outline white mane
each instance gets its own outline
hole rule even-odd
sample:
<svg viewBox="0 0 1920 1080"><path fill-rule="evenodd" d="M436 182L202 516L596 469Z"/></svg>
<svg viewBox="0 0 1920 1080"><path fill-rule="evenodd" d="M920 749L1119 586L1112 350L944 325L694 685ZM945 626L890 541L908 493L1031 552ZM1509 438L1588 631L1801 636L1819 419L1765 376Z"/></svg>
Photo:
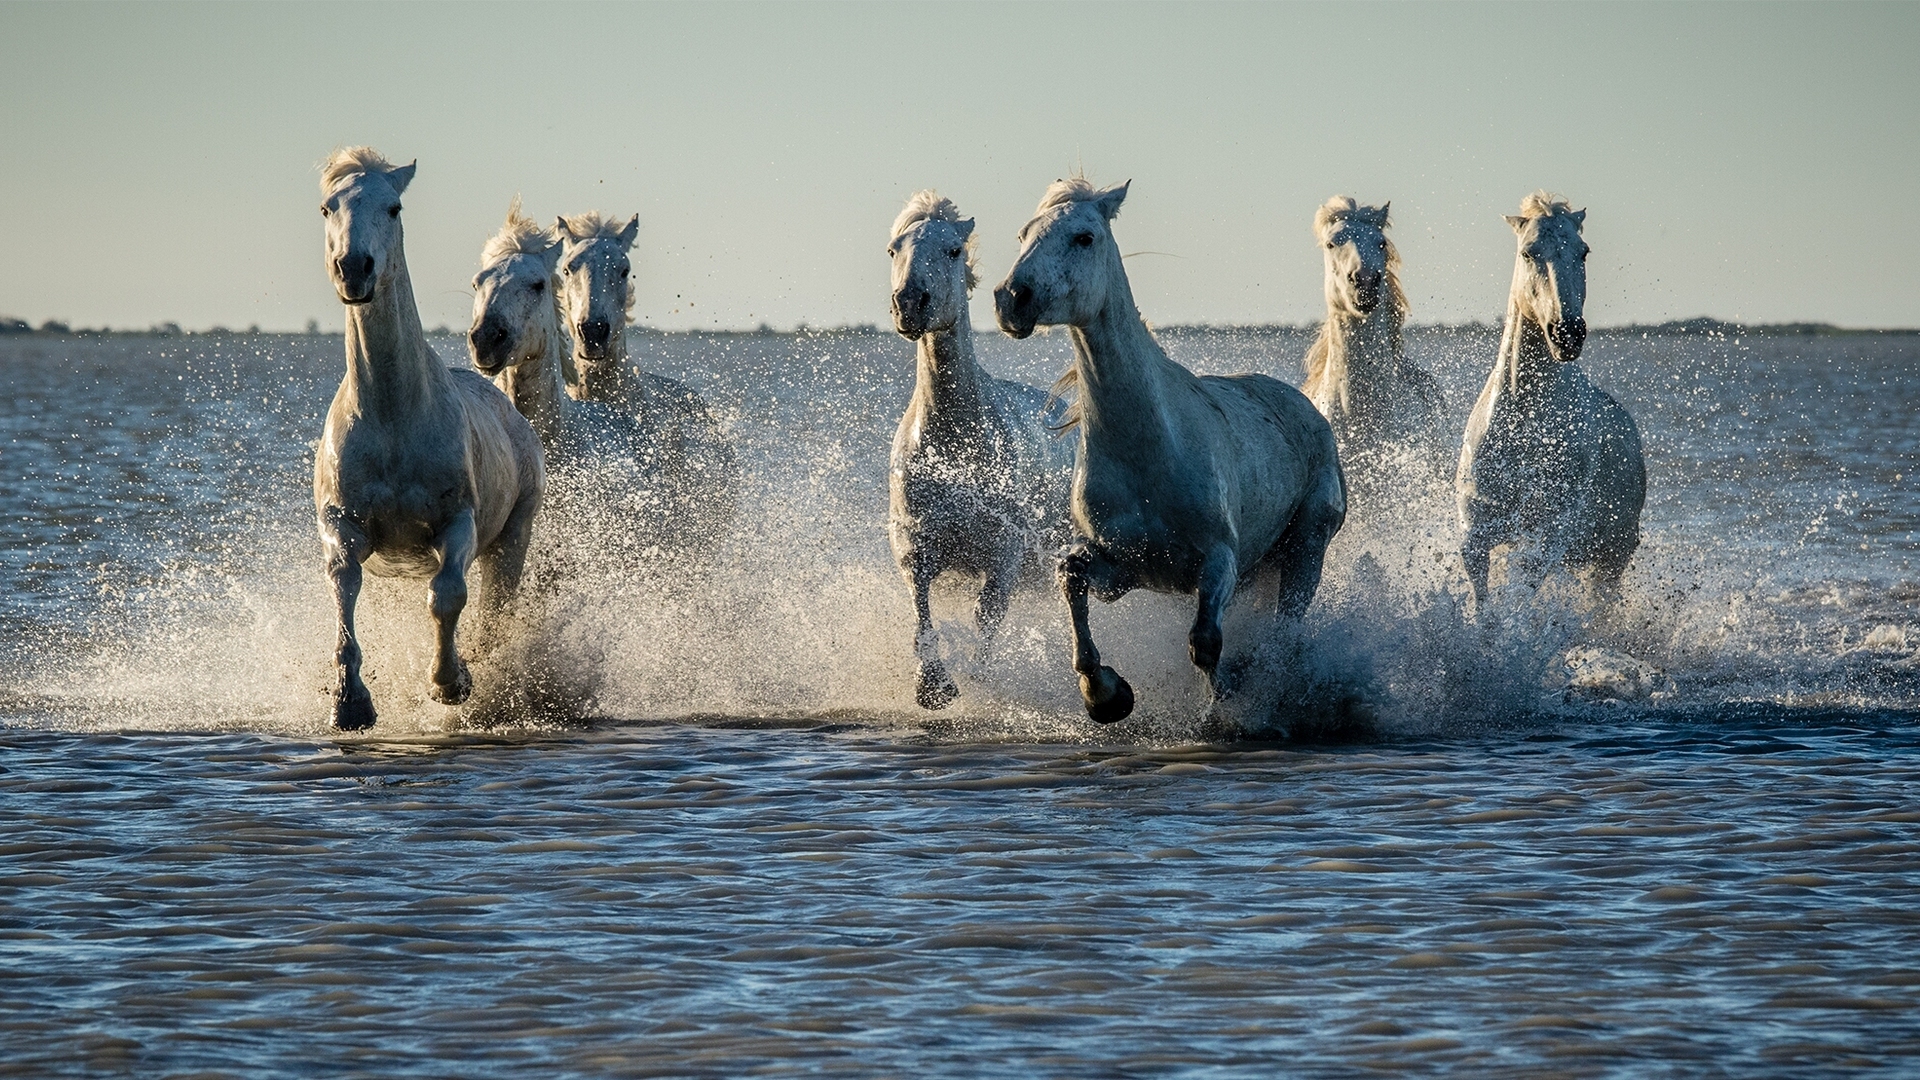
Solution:
<svg viewBox="0 0 1920 1080"><path fill-rule="evenodd" d="M1033 216L1038 218L1053 210L1081 202L1095 201L1107 193L1106 189L1097 188L1082 175L1057 180L1046 189Z"/></svg>
<svg viewBox="0 0 1920 1080"><path fill-rule="evenodd" d="M1550 218L1574 213L1569 202L1543 189L1529 194L1522 200L1519 216L1531 219Z"/></svg>
<svg viewBox="0 0 1920 1080"><path fill-rule="evenodd" d="M957 224L965 219L951 199L941 195L934 189L926 189L914 193L893 223L890 236L896 239L909 227L920 221L941 221ZM977 284L977 237L970 234L965 242L966 256L966 287L970 293Z"/></svg>
<svg viewBox="0 0 1920 1080"><path fill-rule="evenodd" d="M517 195L511 203L501 229L485 243L481 257L483 265L488 265L515 254L539 255L545 252L556 241L552 233L524 215L521 210L521 198Z"/></svg>
<svg viewBox="0 0 1920 1080"><path fill-rule="evenodd" d="M618 241L625 226L624 222L606 216L597 211L588 211L577 215L561 215L560 219L563 225L566 238L577 243L584 243L602 239Z"/></svg>
<svg viewBox="0 0 1920 1080"><path fill-rule="evenodd" d="M354 146L336 149L322 165L321 187L323 191L329 191L335 186L353 175L376 172L384 173L392 171L396 167L370 146Z"/></svg>

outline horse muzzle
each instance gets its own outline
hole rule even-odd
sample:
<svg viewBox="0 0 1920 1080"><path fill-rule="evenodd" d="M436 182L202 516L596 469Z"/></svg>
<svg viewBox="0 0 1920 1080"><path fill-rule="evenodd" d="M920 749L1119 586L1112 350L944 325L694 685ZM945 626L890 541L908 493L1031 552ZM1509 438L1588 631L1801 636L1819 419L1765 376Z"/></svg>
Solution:
<svg viewBox="0 0 1920 1080"><path fill-rule="evenodd" d="M1033 292L1030 288L1009 282L995 289L995 308L998 325L1003 332L1016 339L1024 339L1031 335L1037 324Z"/></svg>
<svg viewBox="0 0 1920 1080"><path fill-rule="evenodd" d="M899 335L915 341L930 330L927 314L930 296L924 291L902 289L893 295L891 305L895 330Z"/></svg>
<svg viewBox="0 0 1920 1080"><path fill-rule="evenodd" d="M349 254L334 260L331 268L338 298L345 304L358 306L371 302L375 288L374 260L371 255L355 255Z"/></svg>
<svg viewBox="0 0 1920 1080"><path fill-rule="evenodd" d="M1587 326L1583 317L1554 323L1548 330L1548 337L1557 359L1563 362L1569 362L1579 359L1587 336Z"/></svg>
<svg viewBox="0 0 1920 1080"><path fill-rule="evenodd" d="M605 359L608 354L612 331L610 322L603 319L594 319L578 323L575 329L582 354L591 359Z"/></svg>
<svg viewBox="0 0 1920 1080"><path fill-rule="evenodd" d="M509 328L502 323L487 319L473 327L468 334L469 352L476 369L489 376L497 375L513 363L513 336Z"/></svg>

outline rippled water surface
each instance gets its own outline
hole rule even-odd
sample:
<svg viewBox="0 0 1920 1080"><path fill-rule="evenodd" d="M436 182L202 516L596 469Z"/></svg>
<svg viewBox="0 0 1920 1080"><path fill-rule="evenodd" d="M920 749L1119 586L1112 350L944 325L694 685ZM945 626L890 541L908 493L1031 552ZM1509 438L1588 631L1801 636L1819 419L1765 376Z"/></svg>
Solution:
<svg viewBox="0 0 1920 1080"><path fill-rule="evenodd" d="M883 335L637 337L652 364L701 386L734 432L747 473L736 539L694 580L658 581L628 566L554 583L523 628L549 664L578 677L576 713L527 718L426 702L427 625L417 585L375 583L362 616L382 720L370 739L338 740L324 729L331 619L311 530L310 447L338 372L338 338L0 339L0 624L0 1075L664 1075L1203 1076L1400 1074L1642 1076L1910 1075L1920 1068L1920 726L1914 336L1759 339L1594 337L1585 365L1641 419L1652 479L1645 538L1620 616L1594 623L1556 593L1499 596L1487 628L1463 620L1444 492L1411 492L1401 513L1355 516L1299 642L1236 628L1251 688L1233 709L1210 707L1183 659L1184 605L1141 596L1095 613L1102 644L1142 690L1138 718L1103 730L1080 717L1055 604L1029 596L992 654L978 655L959 594L943 597L942 637L966 696L932 719L911 706L911 613L882 536L885 449L907 389L909 346ZM1177 332L1169 349L1204 371L1255 367L1295 379L1301 334ZM1424 331L1411 340L1463 416L1492 352L1485 334ZM1639 669L1645 693L1568 686L1568 656L1585 649ZM995 369L1043 382L1067 347L984 341ZM512 679L512 653L475 669L482 681Z"/></svg>

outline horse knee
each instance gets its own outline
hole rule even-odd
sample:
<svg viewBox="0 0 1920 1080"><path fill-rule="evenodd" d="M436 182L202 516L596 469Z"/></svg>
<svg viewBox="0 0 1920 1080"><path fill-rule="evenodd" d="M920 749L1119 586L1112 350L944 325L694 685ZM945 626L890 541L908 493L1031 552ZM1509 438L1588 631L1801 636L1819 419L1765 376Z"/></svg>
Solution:
<svg viewBox="0 0 1920 1080"><path fill-rule="evenodd" d="M463 611L468 599L468 587L463 577L436 576L430 585L429 596L430 611L436 620L444 620L456 617Z"/></svg>

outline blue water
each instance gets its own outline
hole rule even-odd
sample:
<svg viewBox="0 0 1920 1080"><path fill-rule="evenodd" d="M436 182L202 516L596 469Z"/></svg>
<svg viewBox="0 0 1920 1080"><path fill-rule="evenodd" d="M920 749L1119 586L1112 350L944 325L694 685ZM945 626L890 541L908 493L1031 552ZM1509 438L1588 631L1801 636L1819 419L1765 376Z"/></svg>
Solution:
<svg viewBox="0 0 1920 1080"><path fill-rule="evenodd" d="M1651 498L1623 618L1595 625L1548 594L1509 597L1489 632L1461 621L1444 492L1411 494L1403 514L1359 518L1337 544L1302 646L1239 629L1263 708L1221 719L1185 665L1183 605L1143 596L1095 612L1103 646L1143 692L1139 717L1103 730L1080 717L1056 603L1042 594L1017 604L1000 649L977 660L961 596L944 596L942 635L965 695L932 718L912 706L911 610L885 553L883 457L910 378L910 346L886 335L645 335L635 351L709 395L738 441L746 474L739 533L703 580L671 590L618 566L565 586L540 630L591 691L579 716L505 725L424 700L427 624L418 585L374 583L362 619L382 720L371 739L335 739L324 728L332 624L311 526L310 452L340 364L337 337L0 338L0 624L0 1074L33 1076L982 1075L1071 1077L1422 1074L1607 1077L1912 1075L1920 1048L1920 892L1915 885L1920 678L1912 336L1722 339L1595 335L1584 365L1639 417L1648 447ZM1299 333L1174 331L1171 352L1202 370L1260 369L1296 379ZM1419 331L1409 341L1462 418L1492 353L1485 333ZM1644 665L1662 680L1654 697L1569 693L1564 654L1585 647ZM996 370L1044 382L1068 348L1057 338L983 343Z"/></svg>

